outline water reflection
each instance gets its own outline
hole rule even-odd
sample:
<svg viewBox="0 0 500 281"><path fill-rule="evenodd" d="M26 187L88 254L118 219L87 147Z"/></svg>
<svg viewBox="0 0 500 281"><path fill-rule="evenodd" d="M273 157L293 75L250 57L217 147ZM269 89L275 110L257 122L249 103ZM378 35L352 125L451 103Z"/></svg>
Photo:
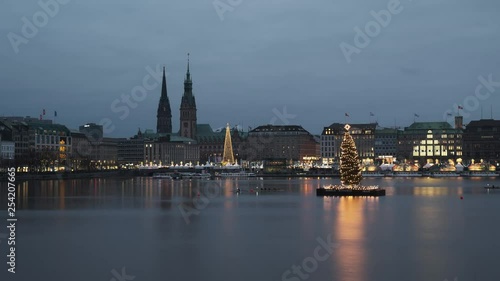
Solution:
<svg viewBox="0 0 500 281"><path fill-rule="evenodd" d="M382 197L355 198L315 197L315 187L335 181L328 179L221 180L215 181L188 180L178 181L143 178L91 179L56 181L31 181L18 183L18 206L25 210L19 213L23 220L19 233L23 246L19 251L29 269L20 274L34 273L44 280L61 280L79 270L82 264L88 265L81 279L100 280L116 265L134 265L145 270L136 274L143 280L159 280L166 275L176 280L279 280L283 271L311 256L318 237L325 239L331 234L333 242L339 245L328 259L320 264L309 280L442 280L460 275L460 269L474 270L485 275L499 277L494 266L497 243L495 239L500 231L494 222L498 218L500 192L487 193L482 187L487 181L459 180L366 180L365 184L377 184L391 190L390 196ZM200 196L214 194L198 215L191 215L188 224L179 211L180 205L194 208L196 202L202 204ZM51 279L53 270L40 263L38 257L48 253L52 254L51 259L65 271ZM276 188L280 192L249 193L258 188ZM0 198L6 202L6 183L0 183ZM464 262L470 252L474 253L468 264ZM31 280L37 276L23 276L20 280ZM238 195L234 192L237 187L244 191ZM460 200L459 194L467 194L464 200Z"/></svg>
<svg viewBox="0 0 500 281"><path fill-rule="evenodd" d="M340 246L334 251L335 261L332 266L336 268L337 276L337 280L362 280L366 278L366 258L367 260L365 240L368 234L366 231L366 211L371 204L376 204L377 198L342 197L330 202L335 205L336 215L334 219L333 228L333 233Z"/></svg>

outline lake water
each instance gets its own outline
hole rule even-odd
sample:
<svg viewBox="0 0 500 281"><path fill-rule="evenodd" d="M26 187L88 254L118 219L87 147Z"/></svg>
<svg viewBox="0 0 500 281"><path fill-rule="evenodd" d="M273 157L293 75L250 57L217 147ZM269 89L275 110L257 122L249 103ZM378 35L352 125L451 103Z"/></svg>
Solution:
<svg viewBox="0 0 500 281"><path fill-rule="evenodd" d="M376 184L387 189L387 196L378 198L317 198L314 191L319 185L337 183L338 179L305 178L301 179L203 180L158 180L150 178L129 178L125 179L100 179L20 182L17 189L16 274L7 273L6 209L7 205L6 183L0 183L0 236L0 280L103 281L146 280L248 280L255 281L278 280L335 280L350 281L373 280L423 280L427 281L460 280L500 281L500 191L487 191L482 187L488 183L500 184L500 179L430 178L410 179L365 179L364 184ZM234 192L237 187L242 191L238 194Z"/></svg>

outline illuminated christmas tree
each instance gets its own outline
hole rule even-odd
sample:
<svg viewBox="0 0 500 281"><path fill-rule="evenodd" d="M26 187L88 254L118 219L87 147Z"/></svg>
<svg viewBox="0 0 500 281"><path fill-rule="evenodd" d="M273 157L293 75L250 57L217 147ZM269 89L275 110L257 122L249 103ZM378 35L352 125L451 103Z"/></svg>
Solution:
<svg viewBox="0 0 500 281"><path fill-rule="evenodd" d="M358 186L362 179L360 161L357 152L356 146L354 141L349 133L350 125L346 124L344 128L346 129L341 146L340 168L341 180L342 184L351 186L355 185Z"/></svg>
<svg viewBox="0 0 500 281"><path fill-rule="evenodd" d="M223 155L222 163L223 165L234 164L235 161L233 152L231 136L230 132L230 128L229 123L227 123L226 130Z"/></svg>

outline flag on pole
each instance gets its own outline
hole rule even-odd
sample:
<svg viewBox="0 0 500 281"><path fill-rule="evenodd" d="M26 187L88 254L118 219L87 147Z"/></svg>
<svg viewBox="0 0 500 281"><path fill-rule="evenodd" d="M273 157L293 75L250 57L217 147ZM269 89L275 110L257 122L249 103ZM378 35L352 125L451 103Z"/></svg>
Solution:
<svg viewBox="0 0 500 281"><path fill-rule="evenodd" d="M43 115L47 114L46 113L45 109L43 109Z"/></svg>
<svg viewBox="0 0 500 281"><path fill-rule="evenodd" d="M452 113L447 113L448 116L452 116Z"/></svg>
<svg viewBox="0 0 500 281"><path fill-rule="evenodd" d="M39 119L42 120L42 115L41 113Z"/></svg>
<svg viewBox="0 0 500 281"><path fill-rule="evenodd" d="M349 114L347 113L345 113L345 117L349 117Z"/></svg>
<svg viewBox="0 0 500 281"><path fill-rule="evenodd" d="M414 116L418 118L420 116L418 114L414 113Z"/></svg>
<svg viewBox="0 0 500 281"><path fill-rule="evenodd" d="M370 116L374 116L374 113L372 112L370 112Z"/></svg>
<svg viewBox="0 0 500 281"><path fill-rule="evenodd" d="M57 111L54 111L54 117L57 117Z"/></svg>
<svg viewBox="0 0 500 281"><path fill-rule="evenodd" d="M458 104L458 109L462 109L463 111L463 107L459 105Z"/></svg>

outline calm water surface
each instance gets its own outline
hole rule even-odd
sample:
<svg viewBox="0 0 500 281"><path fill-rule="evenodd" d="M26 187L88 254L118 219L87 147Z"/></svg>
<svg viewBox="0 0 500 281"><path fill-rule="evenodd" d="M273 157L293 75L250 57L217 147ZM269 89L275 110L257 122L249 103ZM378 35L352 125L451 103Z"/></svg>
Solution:
<svg viewBox="0 0 500 281"><path fill-rule="evenodd" d="M376 184L387 189L387 196L379 198L323 198L315 196L315 188L323 184L335 183L339 179L266 179L209 181L197 180L170 181L147 178L100 179L19 182L17 193L17 263L15 275L7 274L7 242L0 236L0 280L65 280L106 281L135 280L250 280L255 281L278 280L340 280L344 281L371 280L423 280L427 281L460 280L500 281L500 191L487 191L482 187L487 183L500 184L500 179L365 179L364 184ZM6 183L0 183L0 234L6 233ZM123 269L128 276L117 278L112 271L120 275ZM279 191L253 191L271 188ZM240 187L240 195L233 192Z"/></svg>

